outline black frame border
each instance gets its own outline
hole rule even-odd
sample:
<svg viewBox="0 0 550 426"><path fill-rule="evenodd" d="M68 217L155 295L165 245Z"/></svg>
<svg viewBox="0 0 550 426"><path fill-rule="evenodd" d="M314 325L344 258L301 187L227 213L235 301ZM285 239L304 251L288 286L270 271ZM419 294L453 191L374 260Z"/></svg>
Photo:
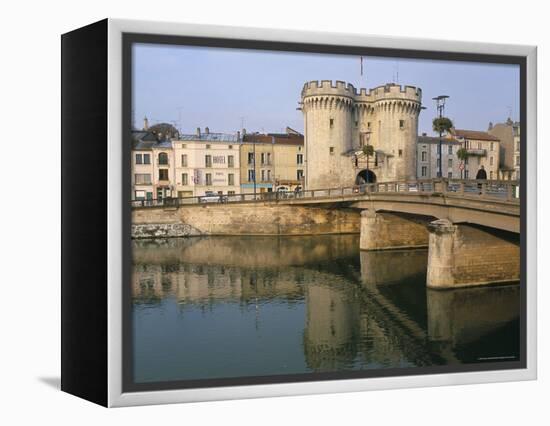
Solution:
<svg viewBox="0 0 550 426"><path fill-rule="evenodd" d="M493 371L527 368L527 226L526 167L528 163L527 152L527 56L502 55L358 46L282 42L269 40L255 40L132 33L122 33L122 140L123 144L122 155L122 245L122 335L122 392L159 391L185 389L309 382L387 377ZM520 69L520 149L521 157L520 180L520 251L521 255L520 282L520 360L509 361L454 365L366 370L262 376L248 376L232 378L209 379L138 383L133 382L133 339L132 306L130 283L132 254L130 245L131 239L131 153L132 65L132 44L178 45L255 50L265 50L302 53L333 54L353 56L390 57L462 62L473 62L518 65Z"/></svg>

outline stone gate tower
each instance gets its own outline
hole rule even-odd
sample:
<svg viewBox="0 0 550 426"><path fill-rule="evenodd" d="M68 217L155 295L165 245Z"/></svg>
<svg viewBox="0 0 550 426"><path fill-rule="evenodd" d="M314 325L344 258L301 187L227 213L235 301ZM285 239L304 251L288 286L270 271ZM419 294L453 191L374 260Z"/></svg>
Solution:
<svg viewBox="0 0 550 426"><path fill-rule="evenodd" d="M305 182L306 189L336 188L364 182L364 177L369 174L369 182L416 179L416 143L418 132L418 119L421 108L421 89L410 86L404 86L389 84L368 90L364 89L356 90L353 85L340 81L311 81L304 85L301 95L301 102L304 119L306 159ZM366 158L362 153L362 146L368 142L374 149L375 155L369 158L368 171Z"/></svg>

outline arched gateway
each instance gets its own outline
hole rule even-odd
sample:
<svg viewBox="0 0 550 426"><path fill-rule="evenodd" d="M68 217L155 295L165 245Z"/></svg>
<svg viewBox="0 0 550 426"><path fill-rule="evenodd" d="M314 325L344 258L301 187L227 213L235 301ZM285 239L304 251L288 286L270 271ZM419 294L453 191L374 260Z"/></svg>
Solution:
<svg viewBox="0 0 550 426"><path fill-rule="evenodd" d="M356 177L355 183L358 185L362 185L368 183L375 183L376 181L376 175L373 171L368 169L363 169L365 170L360 171Z"/></svg>

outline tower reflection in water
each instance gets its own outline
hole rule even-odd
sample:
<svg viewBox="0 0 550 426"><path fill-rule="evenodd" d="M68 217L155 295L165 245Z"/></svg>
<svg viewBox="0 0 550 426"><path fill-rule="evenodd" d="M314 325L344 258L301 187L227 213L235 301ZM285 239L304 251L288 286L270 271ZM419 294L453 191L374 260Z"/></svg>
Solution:
<svg viewBox="0 0 550 426"><path fill-rule="evenodd" d="M134 380L138 382L306 373L310 372L423 366L479 362L498 356L517 358L519 351L519 290L517 286L439 291L427 290L425 286L427 250L372 252L359 252L357 235L308 237L218 237L140 241L134 241L132 286L133 302Z"/></svg>

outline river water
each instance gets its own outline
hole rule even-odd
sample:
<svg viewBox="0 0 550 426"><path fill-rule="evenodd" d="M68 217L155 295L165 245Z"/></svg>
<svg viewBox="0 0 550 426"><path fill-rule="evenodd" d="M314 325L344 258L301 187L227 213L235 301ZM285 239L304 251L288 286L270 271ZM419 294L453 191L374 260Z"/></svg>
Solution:
<svg viewBox="0 0 550 426"><path fill-rule="evenodd" d="M132 310L134 377L136 383L339 371L475 363L499 360L511 361L519 358L519 286L505 286L438 291L425 288L427 250L364 252L359 251L359 237L355 235L303 237L215 237L133 241Z"/></svg>

